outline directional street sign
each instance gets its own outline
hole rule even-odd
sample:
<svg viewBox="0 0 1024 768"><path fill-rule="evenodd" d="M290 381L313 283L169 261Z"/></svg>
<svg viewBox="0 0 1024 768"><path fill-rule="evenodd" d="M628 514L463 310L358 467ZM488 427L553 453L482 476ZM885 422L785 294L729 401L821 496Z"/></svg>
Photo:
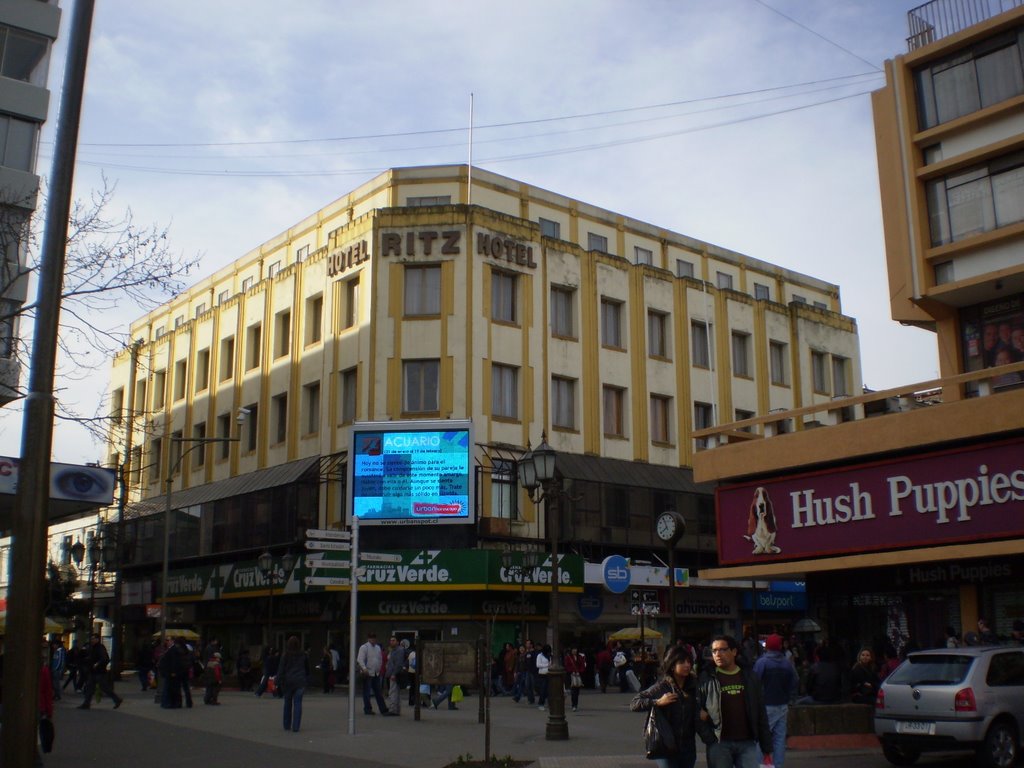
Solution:
<svg viewBox="0 0 1024 768"><path fill-rule="evenodd" d="M328 541L306 540L305 544L306 550L320 550L343 551L351 551L351 543L340 541Z"/></svg>
<svg viewBox="0 0 1024 768"><path fill-rule="evenodd" d="M306 529L306 537L311 540L318 539L327 539L347 541L351 540L351 533L348 531L344 531L329 529Z"/></svg>
<svg viewBox="0 0 1024 768"><path fill-rule="evenodd" d="M351 565L351 560L327 560L322 558L312 557L306 557L306 566L310 568L335 569L349 569Z"/></svg>
<svg viewBox="0 0 1024 768"><path fill-rule="evenodd" d="M359 552L359 558L360 562L378 562L397 563L402 562L402 556L398 554L366 552Z"/></svg>
<svg viewBox="0 0 1024 768"><path fill-rule="evenodd" d="M305 583L310 586L348 586L352 583L349 578L339 577L311 577L305 577Z"/></svg>

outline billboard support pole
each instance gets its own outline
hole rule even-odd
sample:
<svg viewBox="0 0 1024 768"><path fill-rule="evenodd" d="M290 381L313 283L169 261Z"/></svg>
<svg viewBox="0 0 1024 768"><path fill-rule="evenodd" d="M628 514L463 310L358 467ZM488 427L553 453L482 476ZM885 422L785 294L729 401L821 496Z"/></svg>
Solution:
<svg viewBox="0 0 1024 768"><path fill-rule="evenodd" d="M350 673L349 688L349 702L348 735L355 735L355 690L357 677L356 654L358 612L357 608L359 572L359 524L358 517L353 514L351 520L350 585L350 633L349 666Z"/></svg>

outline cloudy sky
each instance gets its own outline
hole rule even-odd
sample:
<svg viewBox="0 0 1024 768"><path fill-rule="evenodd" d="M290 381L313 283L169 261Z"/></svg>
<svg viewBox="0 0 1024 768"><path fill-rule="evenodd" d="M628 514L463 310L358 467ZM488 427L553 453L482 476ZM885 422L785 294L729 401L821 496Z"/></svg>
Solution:
<svg viewBox="0 0 1024 768"><path fill-rule="evenodd" d="M466 162L472 93L475 165L841 285L842 310L859 322L864 384L875 390L929 379L939 375L932 334L899 326L890 320L869 93L883 84L882 61L906 50L906 14L919 0L525 0L510 4L475 0L357 2L320 0L174 0L109 0L96 4L76 175L76 195L86 195L105 176L117 185L116 205L131 208L138 221L168 224L174 249L203 256L202 276L212 272L388 167ZM59 461L96 461L106 452L73 427L60 426L53 458ZM0 437L20 440L21 413L10 407L0 416ZM106 375L65 395L82 403L98 402ZM52 152L52 123L40 149L40 171L47 174ZM51 87L58 91L64 49L58 45L51 69ZM121 327L140 313L127 307ZM63 1L65 29L73 0Z"/></svg>

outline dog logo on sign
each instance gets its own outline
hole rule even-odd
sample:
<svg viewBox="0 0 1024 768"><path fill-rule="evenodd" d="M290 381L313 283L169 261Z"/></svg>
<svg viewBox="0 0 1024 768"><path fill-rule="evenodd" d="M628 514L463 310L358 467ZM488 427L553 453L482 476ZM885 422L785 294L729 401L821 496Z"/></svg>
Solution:
<svg viewBox="0 0 1024 768"><path fill-rule="evenodd" d="M777 526L774 508L768 493L764 487L758 487L755 491L748 515L747 532L744 538L753 544L752 554L776 554L782 551L776 544Z"/></svg>

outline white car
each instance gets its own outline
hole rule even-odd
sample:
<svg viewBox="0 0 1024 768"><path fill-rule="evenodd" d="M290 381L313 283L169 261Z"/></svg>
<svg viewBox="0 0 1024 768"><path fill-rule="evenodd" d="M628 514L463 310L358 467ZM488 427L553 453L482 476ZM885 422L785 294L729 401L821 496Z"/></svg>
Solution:
<svg viewBox="0 0 1024 768"><path fill-rule="evenodd" d="M874 726L886 758L896 766L912 765L923 751L976 750L979 765L1007 768L1014 765L1020 752L1022 730L1024 726L1024 647L989 646L931 650L913 653L881 684L876 700Z"/></svg>

